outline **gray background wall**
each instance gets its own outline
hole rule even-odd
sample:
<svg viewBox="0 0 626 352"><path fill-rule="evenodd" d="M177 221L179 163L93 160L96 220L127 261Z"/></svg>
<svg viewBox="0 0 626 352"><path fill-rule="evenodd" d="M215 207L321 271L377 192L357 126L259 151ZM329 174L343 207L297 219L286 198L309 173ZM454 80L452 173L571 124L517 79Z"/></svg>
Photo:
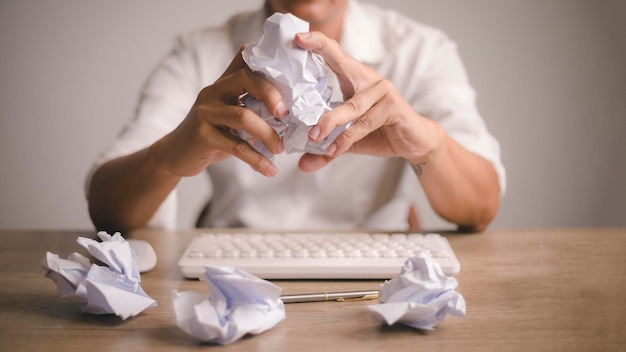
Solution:
<svg viewBox="0 0 626 352"><path fill-rule="evenodd" d="M626 1L618 0L388 0L372 2L397 9L418 20L442 28L458 43L473 83L479 93L479 106L493 133L500 139L508 175L508 191L493 227L620 226L626 226L626 136ZM126 120L132 116L138 93L147 75L169 48L176 33L201 26L222 24L235 11L259 6L263 1L162 0L104 1L60 0L0 0L0 229L91 229L83 189L84 178L94 157L114 139ZM191 227L204 196L210 192L201 176L185 180L179 187L183 198L179 227ZM431 226L444 226L425 205L421 205L425 224Z"/></svg>

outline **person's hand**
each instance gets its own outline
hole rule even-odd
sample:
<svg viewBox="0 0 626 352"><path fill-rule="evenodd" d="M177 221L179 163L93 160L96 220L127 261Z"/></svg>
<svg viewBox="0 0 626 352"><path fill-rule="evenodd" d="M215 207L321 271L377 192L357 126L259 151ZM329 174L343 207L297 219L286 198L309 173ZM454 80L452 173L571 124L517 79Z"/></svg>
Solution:
<svg viewBox="0 0 626 352"><path fill-rule="evenodd" d="M231 130L242 130L248 132L252 137L261 141L269 151L275 154L281 153L284 149L282 142L277 133L263 119L247 108L240 106L239 99L242 94L246 93L264 103L267 109L279 118L286 114L286 109L279 92L269 81L257 74L253 73L243 61L240 50L222 76L212 85L206 87L201 91L186 117L175 130L153 145L159 161L166 171L179 176L192 176L201 172L209 165L222 160L231 155L240 159L262 174L268 176L273 176L279 172L272 162L254 149L249 143L233 134Z"/></svg>
<svg viewBox="0 0 626 352"><path fill-rule="evenodd" d="M313 141L322 140L336 127L353 120L357 120L327 148L328 155L303 154L298 166L304 171L314 171L320 169L336 157L346 152L382 156L403 157L413 165L426 162L442 143L444 132L440 125L419 115L412 108L395 89L391 82L372 69L360 63L341 48L338 43L319 32L297 34L294 41L299 47L320 54L332 71L336 72L345 101L343 104L322 115L317 125L310 130L309 139Z"/></svg>

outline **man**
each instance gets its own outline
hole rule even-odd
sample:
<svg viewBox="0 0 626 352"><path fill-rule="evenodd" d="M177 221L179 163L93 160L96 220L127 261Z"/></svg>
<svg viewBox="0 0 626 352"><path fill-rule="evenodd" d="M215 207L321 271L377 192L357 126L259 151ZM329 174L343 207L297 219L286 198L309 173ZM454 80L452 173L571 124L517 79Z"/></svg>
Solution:
<svg viewBox="0 0 626 352"><path fill-rule="evenodd" d="M263 10L236 16L223 27L198 31L182 36L174 49L153 74L144 89L137 115L116 143L98 161L86 183L91 217L97 228L122 231L144 226L175 227L176 204L175 187L182 177L193 176L207 169L213 188L211 204L203 226L241 226L275 228L350 228L406 229L413 210L415 193L419 182L436 213L465 230L482 231L497 214L500 195L504 192L505 178L497 142L489 133L476 109L474 93L468 82L454 44L440 31L414 22L397 14L350 0L266 0ZM342 105L324 114L309 132L310 141L319 141L328 135L333 128L355 120L327 149L327 155L286 155L277 133L257 115L238 104L238 97L244 92L263 102L269 111L280 118L288 112L277 89L261 76L250 71L237 50L241 45L259 40L263 20L274 12L291 13L310 23L311 32L297 34L293 42L301 48L320 54L334 73L344 100ZM231 130L243 130L262 142L275 157L273 161L258 153L250 144L234 135Z"/></svg>

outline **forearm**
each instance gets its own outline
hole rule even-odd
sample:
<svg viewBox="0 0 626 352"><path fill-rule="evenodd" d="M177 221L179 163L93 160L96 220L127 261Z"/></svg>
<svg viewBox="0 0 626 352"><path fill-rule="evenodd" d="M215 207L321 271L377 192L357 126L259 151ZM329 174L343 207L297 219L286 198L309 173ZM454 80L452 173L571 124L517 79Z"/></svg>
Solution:
<svg viewBox="0 0 626 352"><path fill-rule="evenodd" d="M499 205L499 188L498 177L494 168L487 160L467 150L450 138L441 128L442 137L439 148L424 162L411 163L417 174L427 197L435 212L448 221L457 224L460 229L475 232L484 230L494 218L497 213Z"/></svg>
<svg viewBox="0 0 626 352"><path fill-rule="evenodd" d="M90 216L95 226L99 229L114 231L126 231L145 226L149 220L179 181L181 177L168 172L159 166L158 160L152 148L146 148L135 153L112 160L102 165L94 174L89 189L89 195L88 199Z"/></svg>

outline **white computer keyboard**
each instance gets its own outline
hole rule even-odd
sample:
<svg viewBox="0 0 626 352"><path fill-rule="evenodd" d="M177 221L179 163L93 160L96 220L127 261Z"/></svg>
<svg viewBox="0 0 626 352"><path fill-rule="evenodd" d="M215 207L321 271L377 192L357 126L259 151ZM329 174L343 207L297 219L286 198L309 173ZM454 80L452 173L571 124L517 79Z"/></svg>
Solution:
<svg viewBox="0 0 626 352"><path fill-rule="evenodd" d="M449 275L456 275L460 270L460 265L447 239L437 234L399 233L246 233L217 232L202 234L194 238L188 246L178 262L179 271L187 278L202 278L205 265L236 266L258 277L266 279L388 279L397 275L407 258L426 252L440 263L444 272Z"/></svg>

